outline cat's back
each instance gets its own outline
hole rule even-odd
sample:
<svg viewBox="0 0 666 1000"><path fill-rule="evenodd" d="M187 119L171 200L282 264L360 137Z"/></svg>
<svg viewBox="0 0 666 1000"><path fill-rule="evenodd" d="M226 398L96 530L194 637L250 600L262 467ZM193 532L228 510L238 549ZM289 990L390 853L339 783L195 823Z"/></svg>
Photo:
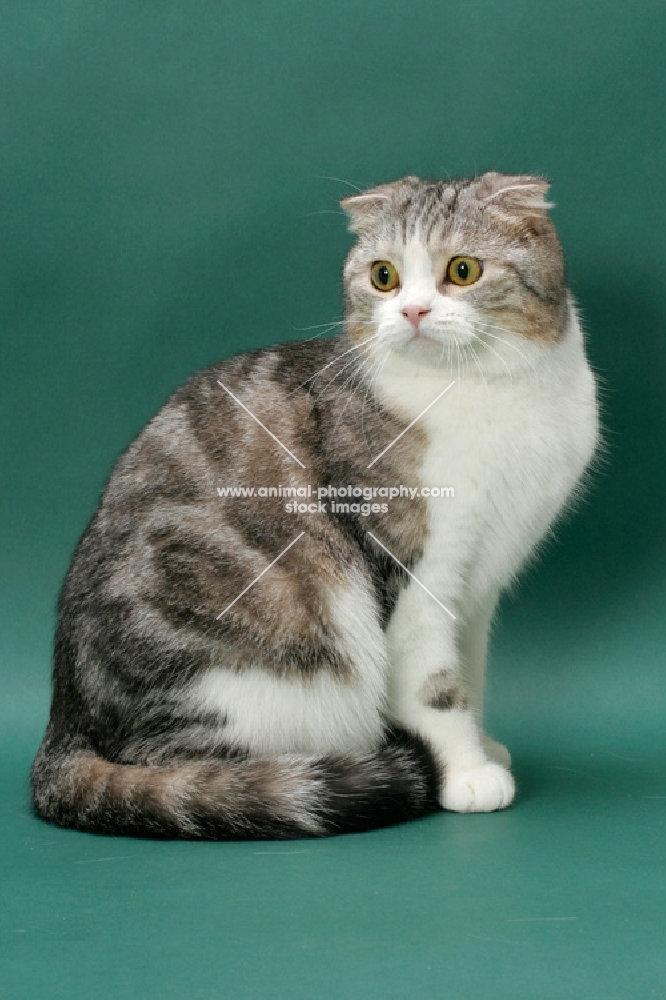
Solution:
<svg viewBox="0 0 666 1000"><path fill-rule="evenodd" d="M78 597L109 581L118 562L126 562L131 551L139 549L145 561L149 555L143 538L174 518L197 523L199 530L221 528L218 487L289 478L298 466L293 456L310 452L316 420L312 388L336 378L349 346L342 337L326 339L287 343L242 353L197 372L179 387L120 455L103 490L99 506L79 543L63 592L64 599L74 590Z"/></svg>

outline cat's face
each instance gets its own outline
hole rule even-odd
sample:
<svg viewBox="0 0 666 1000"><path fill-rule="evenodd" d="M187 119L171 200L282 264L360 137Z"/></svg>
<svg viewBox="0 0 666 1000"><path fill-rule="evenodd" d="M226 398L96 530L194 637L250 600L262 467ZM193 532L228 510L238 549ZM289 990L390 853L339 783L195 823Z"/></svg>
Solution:
<svg viewBox="0 0 666 1000"><path fill-rule="evenodd" d="M376 357L389 353L421 366L434 368L459 366L462 355L489 374L518 369L530 363L530 356L557 342L566 330L568 310L561 248L544 199L549 184L539 178L491 173L466 181L426 182L410 177L346 198L341 204L350 217L350 227L359 237L347 258L344 271L347 328L354 340L367 342L367 353Z"/></svg>

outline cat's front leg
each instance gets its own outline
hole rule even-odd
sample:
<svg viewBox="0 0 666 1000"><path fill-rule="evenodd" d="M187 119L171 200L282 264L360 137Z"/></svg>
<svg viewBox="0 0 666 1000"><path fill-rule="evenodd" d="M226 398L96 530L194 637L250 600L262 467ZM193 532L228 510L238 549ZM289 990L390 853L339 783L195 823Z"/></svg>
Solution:
<svg viewBox="0 0 666 1000"><path fill-rule="evenodd" d="M489 633L499 594L498 589L492 589L470 612L463 621L458 622L458 646L469 706L473 711L479 728L482 732L482 743L488 758L508 768L512 762L509 750L502 744L494 740L483 731L486 663Z"/></svg>
<svg viewBox="0 0 666 1000"><path fill-rule="evenodd" d="M478 692L470 692L456 638L456 622L413 582L401 593L387 631L391 667L390 684L391 711L398 722L421 735L433 749L442 767L443 779L439 800L443 808L459 812L488 812L505 808L512 803L515 793L514 781L507 767L491 759L484 746L484 740L472 701L478 700Z"/></svg>

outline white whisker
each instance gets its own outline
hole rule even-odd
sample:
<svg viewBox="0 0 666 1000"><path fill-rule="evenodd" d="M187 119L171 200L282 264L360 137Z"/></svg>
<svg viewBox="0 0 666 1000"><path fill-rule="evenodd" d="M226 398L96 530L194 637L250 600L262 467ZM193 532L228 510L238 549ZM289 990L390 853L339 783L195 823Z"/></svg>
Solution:
<svg viewBox="0 0 666 1000"><path fill-rule="evenodd" d="M351 401L355 399L355 395L354 392L350 392L347 399L342 408L335 423L332 434L332 439L335 440L336 433L345 411ZM359 360L359 373L363 374L365 367L372 364L366 357ZM343 391L354 377L357 372L353 372L344 383L341 391Z"/></svg>
<svg viewBox="0 0 666 1000"><path fill-rule="evenodd" d="M352 188L357 192L360 193L363 189L355 184L347 180L340 178L332 176L322 175L314 175L318 179L328 180L330 181L345 184Z"/></svg>
<svg viewBox="0 0 666 1000"><path fill-rule="evenodd" d="M505 339L496 335L490 333L484 325L482 328L482 333L494 339L499 341L515 351L526 363L530 367L534 374L538 374L536 367L534 365L521 350ZM493 327L497 329L501 329L501 327Z"/></svg>
<svg viewBox="0 0 666 1000"><path fill-rule="evenodd" d="M487 395L490 395L490 390L486 379L483 370L480 360L477 354L471 344L469 346L469 350L475 362L484 384L486 391Z"/></svg>
<svg viewBox="0 0 666 1000"><path fill-rule="evenodd" d="M322 397L330 385L338 379L346 369L358 362L358 356L354 357L343 366L323 388L317 391L317 398ZM355 346L355 350L361 351L366 347L370 340L374 339L379 335L375 333L374 337L369 338ZM336 361L345 356L343 353ZM344 352L347 354L351 352Z"/></svg>
<svg viewBox="0 0 666 1000"><path fill-rule="evenodd" d="M315 324L304 327L298 327L292 324L290 324L293 330L300 332L305 332L316 329L320 330L323 328L327 329L332 329L337 326L344 326L345 320L333 320L326 323Z"/></svg>
<svg viewBox="0 0 666 1000"><path fill-rule="evenodd" d="M294 393L305 386L309 383L313 382L323 374L328 369L338 361L354 351L359 350L361 346L376 338L379 334L375 334L361 342L353 345L347 350L330 361L317 372L310 376L288 393L286 398L288 398Z"/></svg>
<svg viewBox="0 0 666 1000"><path fill-rule="evenodd" d="M369 452L373 450L368 441L364 423L364 413L368 398L369 393L374 394L374 383L379 377L384 366L390 355L390 349L386 349L383 355L378 355L372 367L370 377L368 378L366 391L364 397L361 410L361 427L364 439Z"/></svg>
<svg viewBox="0 0 666 1000"><path fill-rule="evenodd" d="M358 356L353 359L356 365L351 372L346 378L341 386L337 387L335 394L332 398L326 400L333 407L342 393L346 390L348 386L352 385L352 389L346 402L343 411L354 396L356 388L353 384L354 379L363 380L363 373L365 369L370 363L369 358ZM321 398L321 393L316 397Z"/></svg>
<svg viewBox="0 0 666 1000"><path fill-rule="evenodd" d="M474 327L473 334L474 338L483 345L484 348L492 353L502 364L505 368L512 385L513 383L513 372L512 370L502 355L489 344L484 341L475 328Z"/></svg>

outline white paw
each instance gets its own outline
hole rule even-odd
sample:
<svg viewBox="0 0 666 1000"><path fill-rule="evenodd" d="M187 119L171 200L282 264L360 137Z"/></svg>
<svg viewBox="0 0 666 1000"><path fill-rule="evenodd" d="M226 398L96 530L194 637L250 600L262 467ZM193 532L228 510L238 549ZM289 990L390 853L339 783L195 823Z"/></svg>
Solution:
<svg viewBox="0 0 666 1000"><path fill-rule="evenodd" d="M511 755L507 747L485 735L484 734L482 742L483 748L486 755L489 760L501 765L508 769L511 764Z"/></svg>
<svg viewBox="0 0 666 1000"><path fill-rule="evenodd" d="M515 784L510 772L498 763L487 762L475 767L456 770L451 768L448 772L446 782L442 790L440 802L444 809L457 812L489 812L509 807L515 795Z"/></svg>

